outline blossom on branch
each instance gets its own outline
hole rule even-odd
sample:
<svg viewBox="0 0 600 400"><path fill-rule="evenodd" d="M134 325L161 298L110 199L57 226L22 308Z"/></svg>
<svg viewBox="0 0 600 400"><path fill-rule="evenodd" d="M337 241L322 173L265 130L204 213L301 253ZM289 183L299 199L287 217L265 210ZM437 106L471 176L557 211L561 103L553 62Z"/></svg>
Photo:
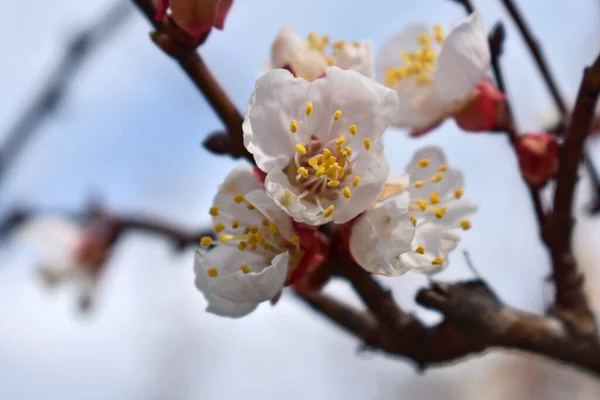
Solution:
<svg viewBox="0 0 600 400"><path fill-rule="evenodd" d="M489 80L485 77L490 65L490 52L482 14L476 11L469 18L454 29L445 38L442 26L436 25L431 32L424 24L412 24L397 35L389 39L382 49L377 61L378 79L398 93L400 104L393 122L395 127L411 129L411 136L419 136L440 125L446 118L453 117L462 129L475 132L499 129L504 125L506 117L505 96L495 88Z"/></svg>
<svg viewBox="0 0 600 400"><path fill-rule="evenodd" d="M290 27L286 26L279 31L272 45L270 59L265 69L286 68L296 76L311 81L321 77L328 66L337 66L345 69L354 70L368 77L373 77L374 65L372 43L367 40L350 42L340 40L331 44L327 35L319 36L313 32L308 35L308 41L304 40L293 32Z"/></svg>
<svg viewBox="0 0 600 400"><path fill-rule="evenodd" d="M160 20L164 17L169 7L171 11L171 16L178 26L184 30L190 35L195 37L200 36L208 31L213 27L222 30L228 13L233 3L233 0L157 0L155 20Z"/></svg>
<svg viewBox="0 0 600 400"><path fill-rule="evenodd" d="M324 77L311 82L294 76L284 69L276 69L268 72L258 79L248 107L243 126L245 147L254 157L258 167L266 173L265 188L268 195L297 222L315 226L331 222L340 224L349 221L367 209L380 193L387 178L389 167L383 151L382 135L389 124L398 106L397 96L393 91L354 71L342 70L336 67L328 67Z"/></svg>
<svg viewBox="0 0 600 400"><path fill-rule="evenodd" d="M556 136L544 133L527 133L518 137L516 144L516 149L521 172L525 180L534 187L541 187L555 174L558 167L558 145L556 140Z"/></svg>
<svg viewBox="0 0 600 400"><path fill-rule="evenodd" d="M470 229L472 223L466 218L476 211L476 205L464 196L464 181L460 171L448 167L443 151L436 147L431 146L418 150L408 164L404 175L390 178L377 203L357 219L352 227L349 245L352 256L361 266L370 272L390 276L403 274L409 271L431 274L438 272L448 265L448 254L455 249L460 238L456 231Z"/></svg>
<svg viewBox="0 0 600 400"><path fill-rule="evenodd" d="M202 247L214 247L205 252L197 251L195 263L196 286L204 295L208 303L207 311L215 314L234 318L246 315L253 311L259 303L273 299L280 293L285 284L289 283L308 267L314 267L314 259L319 256L318 252L308 251L295 232L291 219L266 194L255 177L250 167L242 167L231 172L219 188L210 211L218 241L214 243L210 237L201 238Z"/></svg>

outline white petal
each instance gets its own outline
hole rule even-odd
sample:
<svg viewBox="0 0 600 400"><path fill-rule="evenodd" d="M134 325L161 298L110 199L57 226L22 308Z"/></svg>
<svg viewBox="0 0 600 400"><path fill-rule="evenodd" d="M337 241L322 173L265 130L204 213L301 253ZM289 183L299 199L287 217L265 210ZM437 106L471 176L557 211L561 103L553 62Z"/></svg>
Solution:
<svg viewBox="0 0 600 400"><path fill-rule="evenodd" d="M246 199L255 206L258 211L277 227L277 232L285 239L291 242L292 237L296 235L293 226L290 216L275 203L267 194L263 188L249 193L246 195Z"/></svg>
<svg viewBox="0 0 600 400"><path fill-rule="evenodd" d="M429 274L437 273L443 269L448 265L448 254L456 248L460 237L447 228L430 224L427 224L417 227L412 245L414 249L422 245L425 249L425 254L420 254L414 251L403 253L400 257L400 261L404 267L418 273ZM443 257L443 262L438 265L432 264L432 260L437 257Z"/></svg>
<svg viewBox="0 0 600 400"><path fill-rule="evenodd" d="M219 186L219 190L215 196L212 204L220 208L219 216L213 217L213 223L221 222L228 228L234 219L242 226L250 226L255 225L259 226L264 217L259 211L247 209L247 201L239 204L234 201L234 196L239 194L244 196L253 191L258 190L262 190L257 179L254 175L251 167L239 167L234 170L226 177L224 182Z"/></svg>
<svg viewBox="0 0 600 400"><path fill-rule="evenodd" d="M293 32L290 26L284 26L278 33L271 47L271 55L270 60L272 68L281 68L287 64L290 64L298 51L302 49L303 42L302 38L294 33Z"/></svg>
<svg viewBox="0 0 600 400"><path fill-rule="evenodd" d="M446 165L447 161L443 151L439 146L425 146L414 153L411 159L406 166L405 170L410 176L411 183L412 182L429 179L428 178L437 174L438 168L442 165ZM427 159L429 163L425 168L418 165L419 161Z"/></svg>
<svg viewBox="0 0 600 400"><path fill-rule="evenodd" d="M332 55L336 66L356 71L368 77L373 78L374 72L374 68L373 45L371 41L364 40L355 43L347 42L341 50L337 51Z"/></svg>
<svg viewBox="0 0 600 400"><path fill-rule="evenodd" d="M206 311L221 316L235 318L245 316L254 310L258 305L258 303L236 303L225 300L209 290L209 280L213 278L208 276L202 262L204 256L198 252L196 254L194 267L196 275L195 282L196 286L203 294L208 303Z"/></svg>
<svg viewBox="0 0 600 400"><path fill-rule="evenodd" d="M442 219L432 219L432 223L455 227L459 227L462 220L466 219L477 211L478 207L473 201L463 196L461 199L454 199L442 204L447 210Z"/></svg>
<svg viewBox="0 0 600 400"><path fill-rule="evenodd" d="M313 115L307 118L310 132L326 143L342 135L346 136L350 145L362 146L363 138L369 138L374 142L380 139L396 113L398 106L398 100L395 92L355 71L343 70L336 67L329 67L326 71L326 76L311 83L307 98L314 104ZM352 136L347 132L350 125L357 125L357 136ZM337 122L333 120L334 113L339 110L343 113Z"/></svg>
<svg viewBox="0 0 600 400"><path fill-rule="evenodd" d="M482 14L476 10L467 20L452 30L444 42L433 75L434 85L441 99L447 104L466 99L488 71L490 63L490 52Z"/></svg>
<svg viewBox="0 0 600 400"><path fill-rule="evenodd" d="M376 74L378 82L385 82L385 71L391 68L397 68L405 65L400 55L404 52L414 52L421 49L419 38L422 34L429 34L430 30L425 24L420 23L416 24L409 24L399 33L391 37L385 42L378 55L376 62L377 70Z"/></svg>
<svg viewBox="0 0 600 400"><path fill-rule="evenodd" d="M313 225L321 225L331 221L333 217L326 218L322 216L323 212L314 202L310 202L305 199L298 199L297 189L292 187L287 176L282 171L276 170L268 174L265 181L265 189L270 198L284 211L297 222Z"/></svg>
<svg viewBox="0 0 600 400"><path fill-rule="evenodd" d="M395 260L403 253L410 251L414 234L414 229L409 219L408 207L410 196L406 193L380 203L372 209L368 211L354 224L350 238L350 250L357 263L371 273L386 275L398 275L406 271L395 264Z"/></svg>
<svg viewBox="0 0 600 400"><path fill-rule="evenodd" d="M267 172L273 169L280 169L287 165L294 154L294 147L298 140L302 142L307 142L310 136L307 130L301 130L293 135L299 138L293 138L290 129L290 122L296 118L305 100L309 84L306 80L293 77L289 71L281 69L276 69L266 73L257 80L254 91L250 100L243 125L244 137L244 144L249 152L253 154L257 164L263 171Z"/></svg>
<svg viewBox="0 0 600 400"><path fill-rule="evenodd" d="M245 273L240 270L222 277L216 277L210 286L210 290L223 299L237 303L258 303L272 299L277 294L282 290L288 273L289 261L289 254L287 251L274 257L270 265L258 272Z"/></svg>
<svg viewBox="0 0 600 400"><path fill-rule="evenodd" d="M389 165L383 152L372 148L370 151L365 151L360 153L356 161L352 175L346 178L346 182L352 183L355 175L360 177L360 183L356 188L351 187L352 198L347 199L340 195L335 202L335 210L332 216L335 223L340 224L347 222L366 210L380 195L382 191L389 172Z"/></svg>
<svg viewBox="0 0 600 400"><path fill-rule="evenodd" d="M223 183L219 187L219 192L221 193L233 195L240 194L244 195L250 192L261 188L257 178L254 175L252 167L245 166L236 168L228 174Z"/></svg>
<svg viewBox="0 0 600 400"><path fill-rule="evenodd" d="M320 77L328 66L328 62L323 53L310 49L301 48L295 55L290 64L290 65L297 76L305 79L309 81L313 81Z"/></svg>

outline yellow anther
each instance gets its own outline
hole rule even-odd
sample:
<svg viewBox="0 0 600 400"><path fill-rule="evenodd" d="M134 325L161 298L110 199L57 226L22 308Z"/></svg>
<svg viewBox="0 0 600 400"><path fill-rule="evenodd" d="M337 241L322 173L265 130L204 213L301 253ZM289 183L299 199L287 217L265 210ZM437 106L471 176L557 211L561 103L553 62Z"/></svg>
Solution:
<svg viewBox="0 0 600 400"><path fill-rule="evenodd" d="M440 208L435 212L435 217L439 219L443 218L443 217L445 214L447 209L444 207Z"/></svg>
<svg viewBox="0 0 600 400"><path fill-rule="evenodd" d="M335 142L336 145L340 146L344 144L346 140L345 136L343 135L341 135Z"/></svg>
<svg viewBox="0 0 600 400"><path fill-rule="evenodd" d="M245 250L247 246L247 242L243 241L239 243L238 243L237 247L240 251L244 251Z"/></svg>
<svg viewBox="0 0 600 400"><path fill-rule="evenodd" d="M306 106L305 113L306 116L310 116L313 111L313 105L310 101Z"/></svg>
<svg viewBox="0 0 600 400"><path fill-rule="evenodd" d="M296 245L300 243L300 240L299 236L295 235L297 236L293 236L291 239L292 244Z"/></svg>
<svg viewBox="0 0 600 400"><path fill-rule="evenodd" d="M264 218L261 222L262 226L264 227L268 227L270 223L269 220L265 219Z"/></svg>
<svg viewBox="0 0 600 400"><path fill-rule="evenodd" d="M371 146L371 140L369 138L365 138L367 139L364 139L364 146L366 150L369 150Z"/></svg>
<svg viewBox="0 0 600 400"><path fill-rule="evenodd" d="M249 210L254 210L255 208L255 206L253 204L249 203L246 206L246 208Z"/></svg>
<svg viewBox="0 0 600 400"><path fill-rule="evenodd" d="M443 178L443 173L440 172L434 176L431 177L430 180L435 183L436 183L440 182Z"/></svg>
<svg viewBox="0 0 600 400"><path fill-rule="evenodd" d="M273 233L271 234L276 234L278 231L276 225L271 223L269 226L269 232Z"/></svg>
<svg viewBox="0 0 600 400"><path fill-rule="evenodd" d="M214 231L217 233L219 233L225 230L225 227L223 223L222 222L218 222L214 227Z"/></svg>
<svg viewBox="0 0 600 400"><path fill-rule="evenodd" d="M435 25L433 29L434 29L434 35L437 42L441 44L442 43L444 42L444 34L443 27L440 25Z"/></svg>
<svg viewBox="0 0 600 400"><path fill-rule="evenodd" d="M334 49L338 51L342 51L345 45L345 42L342 40L341 40L334 42L332 45Z"/></svg>
<svg viewBox="0 0 600 400"><path fill-rule="evenodd" d="M246 265L244 264L240 266L240 268L244 274L247 274L251 272L250 268Z"/></svg>
<svg viewBox="0 0 600 400"><path fill-rule="evenodd" d="M350 157L352 154L352 148L349 146L345 146L344 149L345 153L346 151L347 157Z"/></svg>
<svg viewBox="0 0 600 400"><path fill-rule="evenodd" d="M412 53L406 52L402 52L400 56L402 60L406 62L406 63L410 63L413 61L414 57Z"/></svg>
<svg viewBox="0 0 600 400"><path fill-rule="evenodd" d="M312 167L316 169L318 164L318 162L317 158L313 157L312 157L308 160L308 164Z"/></svg>
<svg viewBox="0 0 600 400"><path fill-rule="evenodd" d="M224 243L225 243L229 242L235 238L232 235L224 234L223 234L220 236L220 240Z"/></svg>
<svg viewBox="0 0 600 400"><path fill-rule="evenodd" d="M396 71L393 69L387 69L385 72L385 79L386 85L391 87L392 86L396 85L398 79L396 75Z"/></svg>
<svg viewBox="0 0 600 400"><path fill-rule="evenodd" d="M343 194L345 198L350 199L352 197L351 192L351 191L350 187L346 186L343 190Z"/></svg>
<svg viewBox="0 0 600 400"><path fill-rule="evenodd" d="M355 189L359 184L360 182L360 177L358 175L354 177L352 185Z"/></svg>
<svg viewBox="0 0 600 400"><path fill-rule="evenodd" d="M400 81L406 79L409 74L409 72L407 68L405 67L401 67L391 71L393 73L395 78Z"/></svg>
<svg viewBox="0 0 600 400"><path fill-rule="evenodd" d="M438 169L439 172L444 172L448 169L448 165L447 164L443 164L439 166Z"/></svg>
<svg viewBox="0 0 600 400"><path fill-rule="evenodd" d="M248 227L247 226L244 230L243 234L249 234L250 232L250 228Z"/></svg>
<svg viewBox="0 0 600 400"><path fill-rule="evenodd" d="M437 257L433 259L431 263L433 264L431 265L439 265L443 263L443 258L439 257Z"/></svg>
<svg viewBox="0 0 600 400"><path fill-rule="evenodd" d="M233 222L232 220L232 227L233 229L237 229L239 226L239 222L234 220Z"/></svg>
<svg viewBox="0 0 600 400"><path fill-rule="evenodd" d="M353 124L349 126L348 129L351 135L356 135L357 131L357 126Z"/></svg>
<svg viewBox="0 0 600 400"><path fill-rule="evenodd" d="M337 121L338 120L339 120L342 114L342 111L340 110L336 110L334 114L333 119Z"/></svg>
<svg viewBox="0 0 600 400"><path fill-rule="evenodd" d="M460 223L460 225L463 230L467 230L471 228L471 222L468 220L462 220Z"/></svg>
<svg viewBox="0 0 600 400"><path fill-rule="evenodd" d="M411 222L414 228L415 227L416 227L417 220L416 219L411 213L409 216Z"/></svg>
<svg viewBox="0 0 600 400"><path fill-rule="evenodd" d="M214 207L210 207L209 212L210 215L215 217L218 216L220 209L218 206L212 206Z"/></svg>
<svg viewBox="0 0 600 400"><path fill-rule="evenodd" d="M331 216L335 209L334 205L331 205L324 211L323 216L327 218Z"/></svg>
<svg viewBox="0 0 600 400"><path fill-rule="evenodd" d="M310 32L308 35L308 41L311 43L317 42L318 41L318 37L317 33L313 32Z"/></svg>
<svg viewBox="0 0 600 400"><path fill-rule="evenodd" d="M213 240L211 237L205 236L206 237L202 237L200 241L201 246L206 248L210 246L212 244Z"/></svg>
<svg viewBox="0 0 600 400"><path fill-rule="evenodd" d="M424 246L420 245L419 245L415 251L420 254L424 254L425 253L425 249Z"/></svg>
<svg viewBox="0 0 600 400"><path fill-rule="evenodd" d="M345 172L345 171L344 167L340 166L338 166L336 167L337 171L338 177L341 178L344 176Z"/></svg>
<svg viewBox="0 0 600 400"><path fill-rule="evenodd" d="M208 268L207 271L208 276L212 277L216 277L218 276L218 272L216 268Z"/></svg>
<svg viewBox="0 0 600 400"><path fill-rule="evenodd" d="M460 199L463 195L464 193L464 189L459 188L454 191L454 195L456 199Z"/></svg>
<svg viewBox="0 0 600 400"><path fill-rule="evenodd" d="M427 181L421 180L416 182L415 181L415 186L416 188L420 188L424 186L426 182Z"/></svg>
<svg viewBox="0 0 600 400"><path fill-rule="evenodd" d="M307 152L306 148L302 144L298 144L295 146L295 150L299 153L305 155Z"/></svg>
<svg viewBox="0 0 600 400"><path fill-rule="evenodd" d="M427 210L428 203L426 200L422 199L418 200L416 200L416 204L420 207L421 211L424 212Z"/></svg>
<svg viewBox="0 0 600 400"><path fill-rule="evenodd" d="M426 73L425 72L421 72L417 77L417 84L422 86L430 84L432 81L431 77Z"/></svg>
<svg viewBox="0 0 600 400"><path fill-rule="evenodd" d="M258 228L256 226L252 226L251 228L250 226L250 230L249 232L253 234L259 233L258 232Z"/></svg>
<svg viewBox="0 0 600 400"><path fill-rule="evenodd" d="M295 198L295 195L292 193L288 191L287 191L283 194L281 195L279 201L280 199L281 204L285 206L289 206Z"/></svg>
<svg viewBox="0 0 600 400"><path fill-rule="evenodd" d="M292 120L290 123L290 130L292 133L296 133L298 129L298 124L296 120Z"/></svg>
<svg viewBox="0 0 600 400"><path fill-rule="evenodd" d="M306 178L309 174L308 170L304 167L301 167L297 169L298 174L301 175Z"/></svg>
<svg viewBox="0 0 600 400"><path fill-rule="evenodd" d="M245 197L243 196L244 195L238 194L233 197L234 201L238 204L243 203L241 202L245 201Z"/></svg>
<svg viewBox="0 0 600 400"><path fill-rule="evenodd" d="M316 178L321 178L325 173L325 169L321 167L318 167L315 174Z"/></svg>
<svg viewBox="0 0 600 400"><path fill-rule="evenodd" d="M328 188L329 187L336 187L341 183L337 180L332 180L327 183Z"/></svg>
<svg viewBox="0 0 600 400"><path fill-rule="evenodd" d="M329 160L332 156L332 154L329 148L324 148L323 153L323 160L325 161Z"/></svg>
<svg viewBox="0 0 600 400"><path fill-rule="evenodd" d="M425 33L423 34L421 34L418 39L421 46L425 47L429 45L431 41L431 38L429 34Z"/></svg>
<svg viewBox="0 0 600 400"><path fill-rule="evenodd" d="M439 193L436 191L434 191L434 192L430 194L430 200L431 204L437 204L440 202Z"/></svg>
<svg viewBox="0 0 600 400"><path fill-rule="evenodd" d="M336 152L338 155L338 156L342 154L343 154L343 149L341 145L337 145L336 148Z"/></svg>
<svg viewBox="0 0 600 400"><path fill-rule="evenodd" d="M422 159L417 162L417 163L419 167L424 168L428 166L430 162L429 159Z"/></svg>
<svg viewBox="0 0 600 400"><path fill-rule="evenodd" d="M338 179L337 178L337 169L332 166L330 166L325 172L328 178L332 180Z"/></svg>

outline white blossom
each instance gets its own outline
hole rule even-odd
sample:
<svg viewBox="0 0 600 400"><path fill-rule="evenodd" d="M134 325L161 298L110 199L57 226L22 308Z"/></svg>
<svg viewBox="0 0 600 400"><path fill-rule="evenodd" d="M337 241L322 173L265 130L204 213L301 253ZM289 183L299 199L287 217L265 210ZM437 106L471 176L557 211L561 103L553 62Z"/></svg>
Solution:
<svg viewBox="0 0 600 400"><path fill-rule="evenodd" d="M214 242L209 236L202 239L201 244L205 247L217 244L206 252L197 251L195 263L196 286L204 295L208 303L207 311L218 315L230 317L241 317L251 312L262 302L272 299L281 291L288 277L303 259L304 252L293 229L292 221L287 214L275 205L260 186L250 167L243 167L232 171L221 186L210 209L218 242Z"/></svg>
<svg viewBox="0 0 600 400"><path fill-rule="evenodd" d="M341 40L330 44L328 36L319 36L315 33L310 33L306 41L292 31L291 27L285 26L278 33L272 45L270 59L266 66L265 70L288 67L298 76L310 81L319 78L328 66L337 66L345 69L354 70L368 77L373 77L374 61L372 43L366 40L351 42Z"/></svg>
<svg viewBox="0 0 600 400"><path fill-rule="evenodd" d="M253 154L258 167L266 173L265 187L268 195L297 222L313 225L320 225L328 222L345 223L363 212L377 197L383 187L389 168L383 152L382 136L398 106L396 93L354 71L342 70L336 67L328 67L324 77L311 82L294 76L283 68L270 71L258 79L249 104L243 126L245 147Z"/></svg>
<svg viewBox="0 0 600 400"><path fill-rule="evenodd" d="M393 123L397 127L408 128L414 131L425 131L439 124L446 118L465 108L476 95L475 90L486 74L490 64L490 52L482 14L476 11L462 23L452 30L448 36L444 37L443 28L438 24L431 30L423 24L413 24L408 26L400 33L389 39L380 52L377 62L378 79L396 91L399 96L400 104Z"/></svg>
<svg viewBox="0 0 600 400"><path fill-rule="evenodd" d="M358 219L353 226L350 238L350 251L356 261L364 268L373 273L385 275L400 275L408 271L430 274L438 272L448 265L448 254L456 248L460 237L457 233L457 229L470 230L471 222L466 218L476 211L476 205L464 196L464 181L460 171L448 167L444 154L438 147L429 146L418 151L406 167L406 175L390 178L378 202Z"/></svg>

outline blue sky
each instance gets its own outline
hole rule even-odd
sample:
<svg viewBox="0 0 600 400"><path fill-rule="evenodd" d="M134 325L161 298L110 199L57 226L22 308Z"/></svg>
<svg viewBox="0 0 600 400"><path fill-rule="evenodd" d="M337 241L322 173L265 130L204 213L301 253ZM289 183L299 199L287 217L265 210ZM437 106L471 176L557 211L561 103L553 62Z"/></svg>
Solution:
<svg viewBox="0 0 600 400"><path fill-rule="evenodd" d="M482 376L504 357L489 357L450 369L439 369L419 378L408 364L373 354L356 354L357 343L287 296L274 308L264 304L251 317L233 322L204 314L204 299L194 290L191 267L194 249L174 255L165 241L150 235L130 233L119 242L110 261L96 313L82 319L75 313L72 289L47 294L34 278L35 251L16 241L5 244L0 255L0 375L0 397L15 399L113 398L117 399L178 398L304 398L392 399L433 397L443 393L452 398L466 398L476 393L476 383L465 383L465 376ZM149 25L135 13L108 44L99 49L74 77L62 107L46 121L0 189L0 211L22 203L40 207L80 208L97 192L113 212L141 212L168 219L190 229L205 224L214 189L235 163L204 152L200 145L206 134L222 127L210 109L174 63L148 41ZM543 303L542 277L548 272L546 256L539 244L527 196L504 136L461 134L452 121L422 140L409 140L400 130L386 133L386 149L392 168L400 172L414 150L429 143L443 146L451 163L465 171L468 193L481 205L472 230L465 235L460 248L469 250L478 269L508 303L539 313ZM274 35L283 24L291 24L300 35L314 30L336 39L372 39L378 49L386 38L413 20L450 25L464 18L462 9L449 0L359 2L344 0L285 2L274 0L236 1L223 32L214 32L200 52L237 105L243 110ZM5 5L0 66L0 138L61 56L66 40L112 4L110 0L92 2L23 0ZM594 1L527 0L519 2L542 44L566 97L574 98L583 67L600 51L598 2ZM503 63L511 96L522 130L536 130L553 116L552 103L513 25L509 23ZM579 224L574 243L584 267L597 259L598 222L587 219ZM417 310L412 298L423 277L410 276L386 281L406 309ZM498 0L479 0L488 27L505 16ZM471 276L458 251L443 279ZM338 283L327 289L351 302L357 302L346 286ZM586 200L586 184L583 180L581 201ZM594 153L599 154L600 146L591 142ZM435 315L422 313L433 322Z"/></svg>

